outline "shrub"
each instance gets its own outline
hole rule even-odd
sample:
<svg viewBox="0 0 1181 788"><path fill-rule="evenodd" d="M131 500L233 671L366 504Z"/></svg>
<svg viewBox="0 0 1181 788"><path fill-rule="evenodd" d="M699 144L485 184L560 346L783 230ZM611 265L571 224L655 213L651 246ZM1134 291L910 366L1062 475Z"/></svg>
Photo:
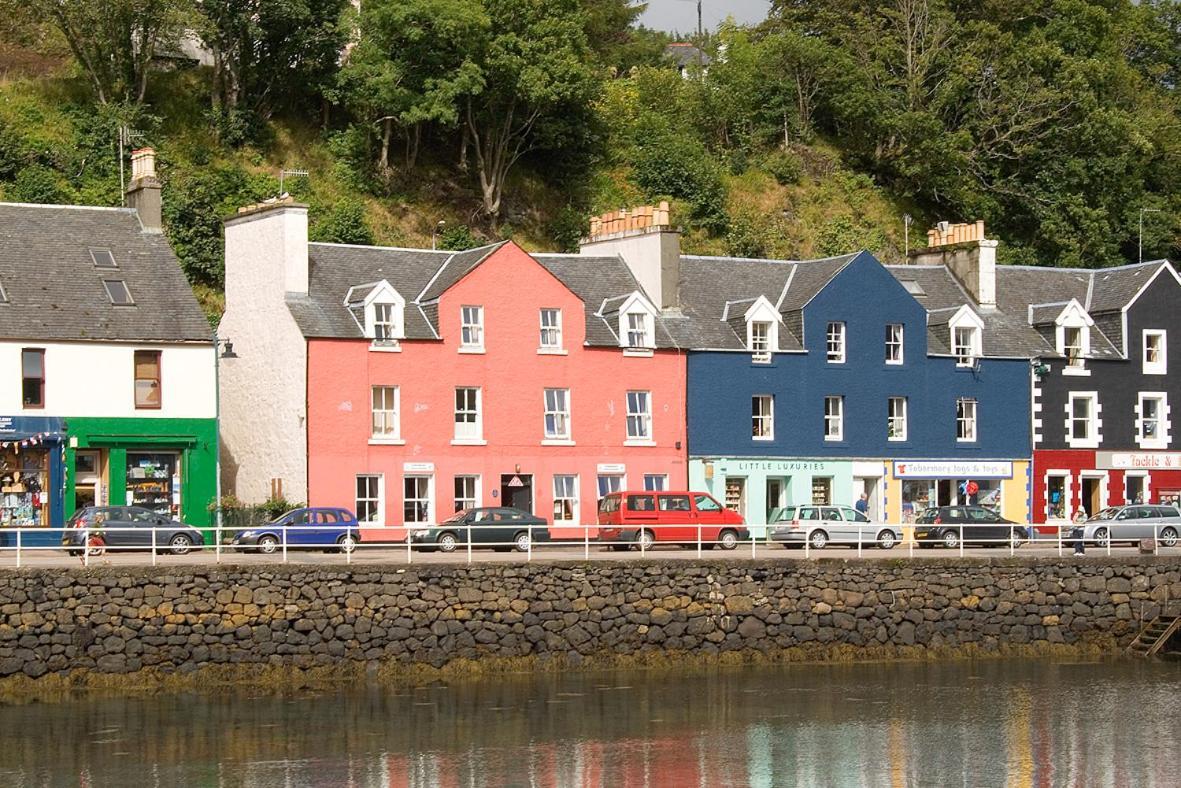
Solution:
<svg viewBox="0 0 1181 788"><path fill-rule="evenodd" d="M682 200L690 205L690 217L711 231L723 231L726 226L725 200L726 194L721 168L699 141L683 133L667 129L648 129L637 134L637 150L633 165L633 179L645 192L648 198L666 196Z"/></svg>
<svg viewBox="0 0 1181 788"><path fill-rule="evenodd" d="M484 244L483 240L476 236L468 226L463 225L446 226L444 232L437 238L437 245L439 249L454 251L462 251L478 247Z"/></svg>
<svg viewBox="0 0 1181 788"><path fill-rule="evenodd" d="M40 164L32 164L23 168L18 172L14 181L8 190L8 194L13 201L31 203L61 203L68 202L67 192L54 171Z"/></svg>
<svg viewBox="0 0 1181 788"><path fill-rule="evenodd" d="M368 245L374 244L373 235L365 219L365 206L359 201L345 198L325 212L319 212L322 218L315 222L309 233L311 240L323 242Z"/></svg>
<svg viewBox="0 0 1181 788"><path fill-rule="evenodd" d="M779 185L786 186L798 184L803 174L803 163L797 155L788 151L777 151L768 155L765 160L763 166L766 171L773 176Z"/></svg>

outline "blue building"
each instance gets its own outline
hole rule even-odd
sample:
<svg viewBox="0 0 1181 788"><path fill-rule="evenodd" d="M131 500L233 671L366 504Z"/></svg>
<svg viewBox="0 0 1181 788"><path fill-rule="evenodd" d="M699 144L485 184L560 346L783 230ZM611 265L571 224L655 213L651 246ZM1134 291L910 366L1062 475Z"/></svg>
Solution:
<svg viewBox="0 0 1181 788"><path fill-rule="evenodd" d="M981 234L956 249L964 254L941 264L885 267L869 252L809 262L680 257L680 308L699 329L688 358L687 407L690 488L708 490L755 524L764 523L772 508L801 503L853 503L865 492L873 516L900 523L905 499L916 508L972 501L994 506L1011 519L1026 521L1029 513L1031 358L1040 339L1029 327L1015 326L994 307L995 242L984 241Z"/></svg>

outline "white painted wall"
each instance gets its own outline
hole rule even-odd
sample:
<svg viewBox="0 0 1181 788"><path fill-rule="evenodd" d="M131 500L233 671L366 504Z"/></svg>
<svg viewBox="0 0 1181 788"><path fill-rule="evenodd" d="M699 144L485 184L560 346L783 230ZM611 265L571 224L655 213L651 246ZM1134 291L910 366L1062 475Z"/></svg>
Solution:
<svg viewBox="0 0 1181 788"><path fill-rule="evenodd" d="M249 503L261 502L270 495L272 478L282 479L284 495L290 500L307 500L306 342L286 307L285 292L306 294L308 285L307 212L305 205L280 204L233 217L225 225L226 310L219 326L218 337L232 342L237 357L220 361L221 408L221 453L223 490Z"/></svg>
<svg viewBox="0 0 1181 788"><path fill-rule="evenodd" d="M0 342L0 415L72 417L201 418L216 418L215 350L211 344L179 345L83 342L63 343L23 342ZM136 350L161 350L162 407L158 409L136 409L134 395L134 354ZM45 353L45 408L39 409L22 407L22 349L43 349Z"/></svg>

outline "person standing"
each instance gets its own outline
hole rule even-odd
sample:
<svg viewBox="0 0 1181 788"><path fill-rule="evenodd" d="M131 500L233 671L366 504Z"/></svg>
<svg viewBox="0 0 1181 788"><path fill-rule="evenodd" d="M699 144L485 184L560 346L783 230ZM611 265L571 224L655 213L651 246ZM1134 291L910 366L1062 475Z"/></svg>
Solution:
<svg viewBox="0 0 1181 788"><path fill-rule="evenodd" d="M1073 519L1074 527L1072 536L1076 537L1073 545L1074 551L1074 555L1082 557L1085 553L1085 524L1087 520L1086 511L1081 508L1075 514Z"/></svg>
<svg viewBox="0 0 1181 788"><path fill-rule="evenodd" d="M855 509L862 514L868 516L868 507L869 509L868 497L866 493L862 493L855 505Z"/></svg>

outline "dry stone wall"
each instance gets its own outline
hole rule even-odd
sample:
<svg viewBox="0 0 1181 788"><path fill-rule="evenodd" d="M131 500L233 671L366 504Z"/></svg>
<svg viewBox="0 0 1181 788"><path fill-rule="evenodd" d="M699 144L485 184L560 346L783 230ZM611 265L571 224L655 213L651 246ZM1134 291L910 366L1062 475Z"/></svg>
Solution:
<svg viewBox="0 0 1181 788"><path fill-rule="evenodd" d="M0 573L0 676L40 676L81 671L115 674L144 670L187 673L207 666L245 664L309 668L342 662L443 666L455 660L528 658L565 665L649 655L796 654L915 652L913 647L1001 652L1010 646L1076 644L1098 639L1131 640L1142 619L1155 616L1167 601L1181 599L1181 561L1148 557L1123 560L1046 561L1025 559L993 560L836 561L750 560L441 565L411 567L127 568L7 571Z"/></svg>

